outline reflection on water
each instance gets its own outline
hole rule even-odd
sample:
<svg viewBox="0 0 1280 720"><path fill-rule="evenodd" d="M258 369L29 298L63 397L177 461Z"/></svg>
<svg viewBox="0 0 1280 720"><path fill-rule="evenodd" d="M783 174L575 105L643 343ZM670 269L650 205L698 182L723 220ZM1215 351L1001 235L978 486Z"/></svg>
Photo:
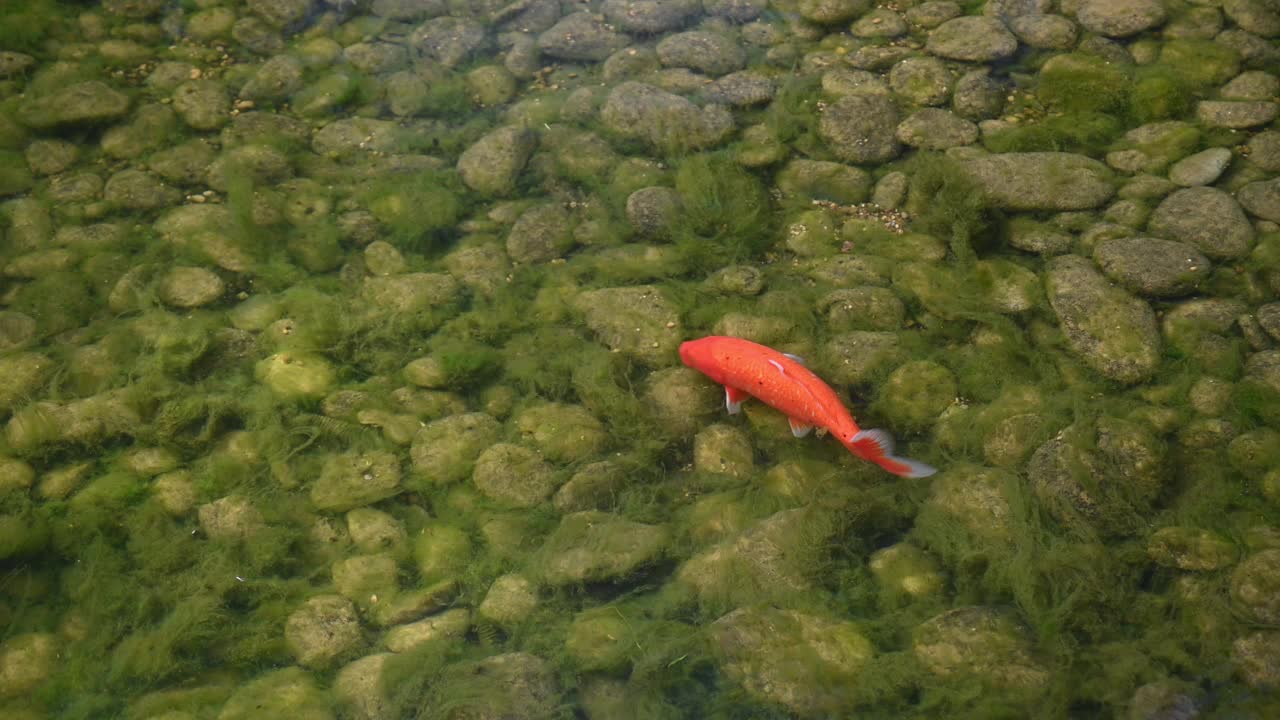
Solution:
<svg viewBox="0 0 1280 720"><path fill-rule="evenodd" d="M1270 2L798 0L244 0L31 0L0 5L0 714L7 718L259 718L1268 717L1280 712L1280 349L1280 172L1278 12ZM678 361L680 342L709 334L741 336L803 357L869 427L886 427L938 475L901 480L853 457L830 437L793 438L785 416L756 401L726 416L722 390Z"/></svg>

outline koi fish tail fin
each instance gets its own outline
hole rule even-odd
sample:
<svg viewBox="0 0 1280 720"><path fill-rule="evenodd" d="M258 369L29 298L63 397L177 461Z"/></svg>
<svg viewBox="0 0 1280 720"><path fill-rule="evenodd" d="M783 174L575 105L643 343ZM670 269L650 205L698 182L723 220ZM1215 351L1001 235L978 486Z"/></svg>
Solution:
<svg viewBox="0 0 1280 720"><path fill-rule="evenodd" d="M877 429L859 431L849 439L847 444L850 450L862 458L877 464L889 472L902 477L919 478L930 476L937 472L935 468L924 463L893 455L894 445L892 437L885 431Z"/></svg>

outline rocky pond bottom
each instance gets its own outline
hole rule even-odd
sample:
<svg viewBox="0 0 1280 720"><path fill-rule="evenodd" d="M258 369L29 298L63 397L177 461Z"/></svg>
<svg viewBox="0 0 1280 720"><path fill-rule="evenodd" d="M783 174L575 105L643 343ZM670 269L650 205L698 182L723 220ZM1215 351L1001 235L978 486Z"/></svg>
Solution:
<svg viewBox="0 0 1280 720"><path fill-rule="evenodd" d="M893 0L516 0L30 0L0 4L0 710L6 720L677 718L1187 718L1280 716L1280 52L1280 7L1272 0ZM678 361L679 342L711 333L741 336L799 355L847 401L862 426L889 429L906 454L940 469L931 479L898 480L823 437L793 438L785 418L757 402L727 416L722 391Z"/></svg>

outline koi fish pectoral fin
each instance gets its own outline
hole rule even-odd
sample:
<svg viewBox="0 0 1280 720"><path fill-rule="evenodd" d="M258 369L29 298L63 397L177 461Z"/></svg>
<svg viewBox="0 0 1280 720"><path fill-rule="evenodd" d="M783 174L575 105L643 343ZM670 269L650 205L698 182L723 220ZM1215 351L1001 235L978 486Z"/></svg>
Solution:
<svg viewBox="0 0 1280 720"><path fill-rule="evenodd" d="M741 403L750 397L748 393L733 387L725 385L726 408L729 414L737 414L741 411Z"/></svg>
<svg viewBox="0 0 1280 720"><path fill-rule="evenodd" d="M805 423L794 418L788 418L793 436L798 438L807 436L813 429L813 426Z"/></svg>

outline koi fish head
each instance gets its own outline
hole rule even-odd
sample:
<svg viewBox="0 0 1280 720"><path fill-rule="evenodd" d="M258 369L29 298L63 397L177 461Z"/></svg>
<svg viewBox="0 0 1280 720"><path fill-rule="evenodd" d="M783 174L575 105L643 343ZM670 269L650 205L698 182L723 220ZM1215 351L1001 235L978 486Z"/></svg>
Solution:
<svg viewBox="0 0 1280 720"><path fill-rule="evenodd" d="M716 379L714 372L720 363L715 354L716 339L713 335L696 340L686 341L679 346L679 354L683 363L687 366L700 371Z"/></svg>

